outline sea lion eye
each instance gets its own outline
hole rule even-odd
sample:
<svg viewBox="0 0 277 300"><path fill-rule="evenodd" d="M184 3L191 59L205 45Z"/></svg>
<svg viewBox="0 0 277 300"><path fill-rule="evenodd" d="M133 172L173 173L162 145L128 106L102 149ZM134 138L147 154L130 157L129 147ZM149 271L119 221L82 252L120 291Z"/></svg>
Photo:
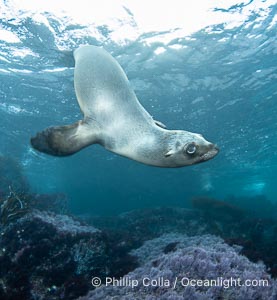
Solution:
<svg viewBox="0 0 277 300"><path fill-rule="evenodd" d="M196 145L193 143L192 143L188 145L186 149L186 153L190 155L194 154L196 151Z"/></svg>

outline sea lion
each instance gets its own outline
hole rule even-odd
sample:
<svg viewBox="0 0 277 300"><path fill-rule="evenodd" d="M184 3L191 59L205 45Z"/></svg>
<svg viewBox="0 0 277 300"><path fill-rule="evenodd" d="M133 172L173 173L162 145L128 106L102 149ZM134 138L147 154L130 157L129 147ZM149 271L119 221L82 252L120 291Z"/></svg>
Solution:
<svg viewBox="0 0 277 300"><path fill-rule="evenodd" d="M35 149L48 154L58 156L67 156L75 153L83 148L93 144L99 144L110 151L148 165L163 167L180 167L194 164L209 160L215 156L219 150L217 146L205 140L202 135L181 130L167 130L164 124L153 119L140 103L131 87L126 75L116 60L102 48L94 46L82 46L74 51L75 64L74 83L76 94L80 108L84 115L84 119L73 124L64 126L50 127L39 133L31 139L31 144Z"/></svg>

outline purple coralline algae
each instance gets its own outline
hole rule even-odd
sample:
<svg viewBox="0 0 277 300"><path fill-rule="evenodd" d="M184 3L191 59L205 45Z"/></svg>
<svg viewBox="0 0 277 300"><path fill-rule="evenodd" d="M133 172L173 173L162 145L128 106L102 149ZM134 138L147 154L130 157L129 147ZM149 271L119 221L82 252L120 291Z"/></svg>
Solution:
<svg viewBox="0 0 277 300"><path fill-rule="evenodd" d="M167 234L146 242L143 246L131 252L139 259L140 266L120 279L107 278L101 286L88 293L85 297L80 298L80 300L137 300L199 300L224 300L277 300L277 283L266 271L264 264L250 262L246 257L239 254L241 248L227 245L221 238L211 235L205 235L190 237L180 234Z"/></svg>
<svg viewBox="0 0 277 300"><path fill-rule="evenodd" d="M86 224L81 224L79 220L75 220L71 217L67 215L56 214L51 212L41 211L37 210L33 210L31 214L31 218L33 219L37 219L43 222L52 226L60 233L69 234L73 236L83 233L94 233L98 231L99 233L99 230L91 226L85 225Z"/></svg>

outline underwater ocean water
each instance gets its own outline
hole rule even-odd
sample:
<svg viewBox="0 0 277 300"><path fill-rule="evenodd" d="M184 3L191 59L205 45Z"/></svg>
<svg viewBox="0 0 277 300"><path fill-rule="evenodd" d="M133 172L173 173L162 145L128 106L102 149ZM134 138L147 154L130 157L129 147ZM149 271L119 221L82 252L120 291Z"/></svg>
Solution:
<svg viewBox="0 0 277 300"><path fill-rule="evenodd" d="M38 1L0 0L0 201L1 206L0 299L75 299L81 295L90 299L124 299L147 299L147 295L152 295L153 299L243 299L276 299L276 281L269 276L277 277L276 245L277 189L276 181L277 167L277 6L275 0L179 1L136 1L132 0L112 1ZM93 45L105 48L122 66L140 102L151 115L170 129L180 129L201 134L220 148L219 154L207 162L182 168L160 168L148 166L112 153L97 145L90 146L70 157L56 157L37 152L30 146L30 138L48 126L70 124L83 118L76 99L73 80L74 64L73 51L81 45ZM225 289L198 291L179 289L171 292L163 284L158 295L155 289L130 288L129 281L122 287L113 287L91 291L90 278L95 275L103 281L106 275L120 277L130 273L130 281L143 276L173 276L168 279L171 284L177 271L177 261L185 266L191 257L203 263L191 270L194 275L211 276L207 269L214 267L212 251L218 251L218 261L223 262L217 277L224 271L228 276L270 278L271 289L245 289L244 294L232 291L226 296ZM234 270L224 258L244 267ZM12 275L16 270L21 274L17 280ZM192 247L196 247L199 251L196 258ZM151 271L151 263L160 273ZM210 265L203 267L204 261L209 261ZM265 267L259 266L258 261L263 261ZM35 209L30 213L33 202ZM143 270L135 267L146 266ZM241 253L234 245L239 245Z"/></svg>

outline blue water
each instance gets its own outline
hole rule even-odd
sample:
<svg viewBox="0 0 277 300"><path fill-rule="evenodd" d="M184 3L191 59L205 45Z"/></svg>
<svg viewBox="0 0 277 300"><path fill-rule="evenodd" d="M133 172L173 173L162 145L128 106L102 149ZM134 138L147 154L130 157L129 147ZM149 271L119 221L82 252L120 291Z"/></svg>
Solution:
<svg viewBox="0 0 277 300"><path fill-rule="evenodd" d="M126 3L121 8L122 15L118 17L107 13L101 22L92 20L79 23L68 15L60 15L48 9L38 10L35 4L31 7L19 7L17 1L0 1L0 154L10 156L21 163L33 191L40 193L62 192L68 195L72 212L109 215L138 208L147 208L157 206L186 206L192 196L203 195L223 199L232 196L236 197L264 195L272 202L276 201L277 147L277 89L276 81L277 77L276 4L272 1L258 1L230 1L223 7L217 2L208 9L217 18L189 33L181 27L158 31L142 31L134 13ZM74 63L72 53L81 43L102 46L118 60L125 71L142 105L158 120L166 124L169 129L182 129L199 133L219 146L221 151L214 159L202 164L178 169L164 169L147 166L113 154L98 146L91 146L70 157L58 158L35 152L30 146L29 139L37 132L51 125L71 124L82 117L76 99L73 84ZM133 38L120 32L121 40L115 37L121 25L131 32L137 32ZM155 24L155 8L151 7ZM195 10L195 22L199 21Z"/></svg>

